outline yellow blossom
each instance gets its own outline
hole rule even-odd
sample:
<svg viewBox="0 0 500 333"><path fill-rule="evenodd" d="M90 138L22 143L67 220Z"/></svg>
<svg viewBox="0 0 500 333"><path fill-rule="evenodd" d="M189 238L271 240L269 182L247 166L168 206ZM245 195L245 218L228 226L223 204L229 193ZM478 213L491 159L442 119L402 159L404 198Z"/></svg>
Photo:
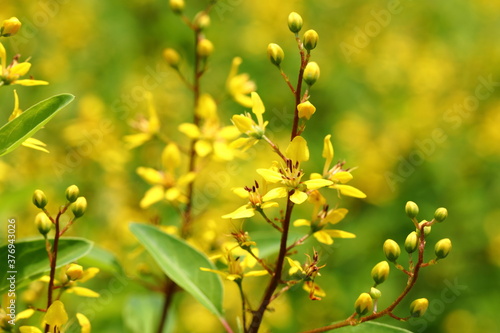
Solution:
<svg viewBox="0 0 500 333"><path fill-rule="evenodd" d="M10 17L12 18L3 21L3 25L0 29L0 36L8 37L14 35L18 32L21 27L21 23L17 17Z"/></svg>
<svg viewBox="0 0 500 333"><path fill-rule="evenodd" d="M312 115L316 112L316 109L314 105L308 101L301 103L297 106L297 107L299 118L305 118L308 120L310 119Z"/></svg>
<svg viewBox="0 0 500 333"><path fill-rule="evenodd" d="M334 243L333 238L355 238L356 236L352 233L340 230L332 229L323 229L329 224L335 225L342 220L348 212L348 210L343 208L333 209L327 212L326 209L322 210L315 220L312 221L312 222L306 219L299 219L294 221L293 225L297 227L303 226L307 226L311 227L311 231L314 237L320 242L329 245Z"/></svg>
<svg viewBox="0 0 500 333"><path fill-rule="evenodd" d="M91 325L89 319L84 315L80 313L77 313L76 316L80 326L81 326L81 333L90 333L91 331Z"/></svg>
<svg viewBox="0 0 500 333"><path fill-rule="evenodd" d="M52 304L47 310L43 319L43 325L49 325L49 332L58 332L62 331L61 328L68 320L68 316L65 310L64 304L61 301L57 300L52 303Z"/></svg>
<svg viewBox="0 0 500 333"><path fill-rule="evenodd" d="M132 124L140 133L133 134L124 136L124 140L127 148L132 149L142 145L147 142L154 138L158 134L160 127L160 123L158 115L155 107L153 101L153 97L150 92L146 92L145 96L147 103L148 119L142 118Z"/></svg>
<svg viewBox="0 0 500 333"><path fill-rule="evenodd" d="M29 79L18 79L22 76L27 74L31 66L31 65L28 61L22 62L18 61L19 56L15 56L10 64L7 67L6 51L2 43L0 43L0 85L8 85L17 84L25 86L46 85L48 84L48 82L39 80Z"/></svg>
<svg viewBox="0 0 500 333"><path fill-rule="evenodd" d="M304 281L303 289L308 292L310 300L321 300L321 298L327 295L315 282L315 278L320 275L319 270L327 265L318 266L319 258L318 252L314 251L313 258L306 254L308 258L307 262L306 262L302 268L301 263L286 256L286 258L290 266L289 275L298 275L300 279Z"/></svg>
<svg viewBox="0 0 500 333"><path fill-rule="evenodd" d="M265 209L272 207L279 207L278 203L274 202L265 202L262 196L259 191L259 184L255 181L255 185L250 188L250 187L239 188L233 189L235 193L244 198L248 198L248 203L240 207L231 213L222 216L222 218L226 219L230 218L235 219L249 218L254 216L256 211L260 212Z"/></svg>
<svg viewBox="0 0 500 333"><path fill-rule="evenodd" d="M251 93L252 103L252 113L257 117L257 122L254 121L251 115L247 112L243 115L234 115L232 118L232 122L241 133L247 135L247 137L236 139L231 145L232 147L246 150L255 144L264 137L265 131L268 121L264 121L262 116L265 111L265 107L261 99L257 93L253 92Z"/></svg>
<svg viewBox="0 0 500 333"><path fill-rule="evenodd" d="M235 57L232 62L231 69L226 82L226 88L228 92L236 102L240 104L245 107L252 107L253 103L251 97L247 95L256 90L256 86L247 73L238 74L238 70L243 60L239 57Z"/></svg>

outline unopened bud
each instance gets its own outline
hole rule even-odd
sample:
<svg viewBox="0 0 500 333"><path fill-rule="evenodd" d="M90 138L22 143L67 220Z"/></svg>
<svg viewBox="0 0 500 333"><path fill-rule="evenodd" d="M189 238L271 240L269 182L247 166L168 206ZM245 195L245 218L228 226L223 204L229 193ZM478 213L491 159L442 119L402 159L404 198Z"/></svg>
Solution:
<svg viewBox="0 0 500 333"><path fill-rule="evenodd" d="M303 40L304 48L309 51L315 48L319 39L319 37L318 33L314 30L310 29L312 30L308 30L304 33Z"/></svg>
<svg viewBox="0 0 500 333"><path fill-rule="evenodd" d="M84 215L85 212L87 207L87 203L86 198L81 196L82 197L78 197L72 206L72 211L76 219Z"/></svg>
<svg viewBox="0 0 500 333"><path fill-rule="evenodd" d="M66 190L66 196L67 200L71 203L75 202L79 195L79 188L75 185L70 185Z"/></svg>
<svg viewBox="0 0 500 333"><path fill-rule="evenodd" d="M406 204L405 209L406 213L409 218L414 218L418 215L419 211L419 207L418 206L415 202L411 201L408 201Z"/></svg>
<svg viewBox="0 0 500 333"><path fill-rule="evenodd" d="M83 268L81 265L75 264L70 264L66 271L66 275L68 276L70 280L76 280L82 277L83 273Z"/></svg>
<svg viewBox="0 0 500 333"><path fill-rule="evenodd" d="M207 13L202 11L197 14L194 19L194 25L200 29L201 30L203 30L209 27L210 23L210 18L208 14L207 16Z"/></svg>
<svg viewBox="0 0 500 333"><path fill-rule="evenodd" d="M198 55L205 58L211 55L213 52L214 47L212 42L210 40L206 39L203 39L198 42L197 51Z"/></svg>
<svg viewBox="0 0 500 333"><path fill-rule="evenodd" d="M429 304L428 300L425 298L421 298L413 301L410 305L410 313L412 317L419 317L423 316L427 309Z"/></svg>
<svg viewBox="0 0 500 333"><path fill-rule="evenodd" d="M301 16L297 13L295 12L293 12L289 14L288 19L288 26L291 32L296 33L298 33L301 29L303 24L303 20Z"/></svg>
<svg viewBox="0 0 500 333"><path fill-rule="evenodd" d="M361 316L368 313L368 312L372 311L373 307L373 301L369 293L362 293L358 298L355 303L355 310L357 314Z"/></svg>
<svg viewBox="0 0 500 333"><path fill-rule="evenodd" d="M377 285L382 283L386 280L389 275L390 270L389 263L386 261L382 261L380 262L374 266L371 272L371 276L375 283Z"/></svg>
<svg viewBox="0 0 500 333"><path fill-rule="evenodd" d="M40 190L36 189L33 195L33 202L36 207L42 209L47 205L47 198L45 194L42 190Z"/></svg>
<svg viewBox="0 0 500 333"><path fill-rule="evenodd" d="M382 295L381 291L378 289L374 287L371 287L370 291L370 295L372 299L379 299Z"/></svg>
<svg viewBox="0 0 500 333"><path fill-rule="evenodd" d="M399 246L395 241L391 239L388 239L384 242L383 247L383 251L386 257L389 261L394 262L397 260L400 255L401 251Z"/></svg>
<svg viewBox="0 0 500 333"><path fill-rule="evenodd" d="M442 239L436 243L435 248L435 254L438 259L442 259L446 258L451 250L452 246L451 240L448 238L444 238L446 239Z"/></svg>
<svg viewBox="0 0 500 333"><path fill-rule="evenodd" d="M6 37L8 37L14 35L18 32L21 27L21 22L16 18L18 17L12 17L8 19L3 21L3 24L0 30L0 35Z"/></svg>
<svg viewBox="0 0 500 333"><path fill-rule="evenodd" d="M169 66L174 67L172 68L177 68L180 62L180 56L177 51L171 48L168 48L163 51L163 57Z"/></svg>
<svg viewBox="0 0 500 333"><path fill-rule="evenodd" d="M443 222L448 216L448 212L446 208L441 207L436 210L434 214L434 219L438 222Z"/></svg>
<svg viewBox="0 0 500 333"><path fill-rule="evenodd" d="M278 44L274 43L270 43L268 46L267 51L268 57L273 64L279 68L281 63L284 58L284 52L283 50Z"/></svg>
<svg viewBox="0 0 500 333"><path fill-rule="evenodd" d="M185 5L184 0L171 0L169 1L170 7L174 13L179 14L184 10Z"/></svg>
<svg viewBox="0 0 500 333"><path fill-rule="evenodd" d="M309 62L306 66L306 67L304 71L303 78L306 83L311 86L312 85L316 82L320 75L320 69L317 63L315 62Z"/></svg>
<svg viewBox="0 0 500 333"><path fill-rule="evenodd" d="M316 112L316 109L314 105L308 101L301 103L297 106L297 107L299 118L305 118L308 120L310 119L312 115Z"/></svg>
<svg viewBox="0 0 500 333"><path fill-rule="evenodd" d="M414 231L413 230L407 237L404 244L406 252L408 253L412 253L417 249L418 243L418 236L416 232Z"/></svg>
<svg viewBox="0 0 500 333"><path fill-rule="evenodd" d="M45 212L41 212L36 215L35 220L35 224L40 234L45 235L50 232L50 231L52 227L52 223L48 217Z"/></svg>
<svg viewBox="0 0 500 333"><path fill-rule="evenodd" d="M422 229L424 230L424 235L427 236L429 235L432 229L431 226L426 226ZM424 223L425 223L429 222L426 220L424 220L420 222L419 225L420 226ZM418 235L419 233L420 235L420 230L419 230L420 228L416 230Z"/></svg>

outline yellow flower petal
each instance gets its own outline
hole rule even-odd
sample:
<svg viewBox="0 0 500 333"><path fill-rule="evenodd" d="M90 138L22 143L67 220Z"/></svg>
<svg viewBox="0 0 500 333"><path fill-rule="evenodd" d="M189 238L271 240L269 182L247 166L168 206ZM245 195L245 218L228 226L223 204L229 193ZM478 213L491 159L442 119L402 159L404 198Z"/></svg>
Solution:
<svg viewBox="0 0 500 333"><path fill-rule="evenodd" d="M46 144L41 141L34 138L27 138L22 144L23 146L40 151L47 153L49 153L49 151L45 148L43 147L46 147Z"/></svg>
<svg viewBox="0 0 500 333"><path fill-rule="evenodd" d="M180 190L174 187L172 188L168 188L170 189L166 190L165 195L166 200L170 201L174 201L179 198L180 195L181 197L181 193Z"/></svg>
<svg viewBox="0 0 500 333"><path fill-rule="evenodd" d="M337 184L330 187L335 188L339 190L342 195L359 198L366 198L366 194L352 186L348 185L343 185Z"/></svg>
<svg viewBox="0 0 500 333"><path fill-rule="evenodd" d="M152 138L151 134L147 133L138 133L136 134L128 135L124 136L125 145L127 149L132 149L140 146L151 139Z"/></svg>
<svg viewBox="0 0 500 333"><path fill-rule="evenodd" d="M179 149L177 145L173 143L170 143L163 149L162 154L162 165L167 169L171 170L179 166L181 162L181 158Z"/></svg>
<svg viewBox="0 0 500 333"><path fill-rule="evenodd" d="M289 273L289 275L292 275L299 271L302 272L304 272L302 266L301 268L300 262L299 262L288 257L286 257L287 260L290 266Z"/></svg>
<svg viewBox="0 0 500 333"><path fill-rule="evenodd" d="M283 175L280 173L276 171L268 169L257 169L256 172L264 178L267 182L271 183L275 183L279 182L283 180Z"/></svg>
<svg viewBox="0 0 500 333"><path fill-rule="evenodd" d="M300 103L297 107L299 118L306 118L308 121L314 113L315 113L316 109L313 104L308 101L301 103Z"/></svg>
<svg viewBox="0 0 500 333"><path fill-rule="evenodd" d="M342 171L337 173L336 173L331 176L330 179L334 181L338 181L342 183L343 184L348 182L353 179L353 177L351 173L346 171Z"/></svg>
<svg viewBox="0 0 500 333"><path fill-rule="evenodd" d="M91 331L91 326L90 322L86 316L80 313L76 313L76 316L80 326L81 326L81 333L90 333Z"/></svg>
<svg viewBox="0 0 500 333"><path fill-rule="evenodd" d="M26 74L29 70L31 66L31 64L27 62L22 62L15 65L10 68L10 73L14 75L22 76Z"/></svg>
<svg viewBox="0 0 500 333"><path fill-rule="evenodd" d="M16 316L16 321L23 319L26 319L31 317L35 312L35 310L33 309L26 309L26 310L19 312Z"/></svg>
<svg viewBox="0 0 500 333"><path fill-rule="evenodd" d="M218 133L218 135L222 138L226 140L232 140L236 138L240 135L240 132L236 126L231 126L226 126L220 129L220 130Z"/></svg>
<svg viewBox="0 0 500 333"><path fill-rule="evenodd" d="M163 175L159 171L152 168L144 167L138 167L136 171L138 175L142 178L148 183L152 185L159 184L163 183Z"/></svg>
<svg viewBox="0 0 500 333"><path fill-rule="evenodd" d="M332 185L333 183L332 181L324 179L312 179L303 182L307 187L308 190L313 190L328 186Z"/></svg>
<svg viewBox="0 0 500 333"><path fill-rule="evenodd" d="M84 297L95 298L100 297L100 294L94 291L87 288L81 287L70 287L66 292L75 294L76 295Z"/></svg>
<svg viewBox="0 0 500 333"><path fill-rule="evenodd" d="M52 304L47 310L43 319L44 326L46 323L52 327L56 326L59 328L63 325L68 321L68 316L65 310L65 308L62 302L58 300L57 300L52 303Z"/></svg>
<svg viewBox="0 0 500 333"><path fill-rule="evenodd" d="M38 80L27 79L23 79L21 80L17 80L14 82L12 83L17 84L24 86L33 86L42 85L46 85L50 84L46 81Z"/></svg>
<svg viewBox="0 0 500 333"><path fill-rule="evenodd" d="M227 219L237 219L253 217L255 215L255 211L253 208L249 208L248 205L245 205L240 207L231 213L222 216L222 218Z"/></svg>
<svg viewBox="0 0 500 333"><path fill-rule="evenodd" d="M207 93L203 93L199 98L198 105L196 109L196 114L200 117L204 119L212 119L217 118L217 105L215 101L211 95Z"/></svg>
<svg viewBox="0 0 500 333"><path fill-rule="evenodd" d="M95 267L91 267L89 268L84 270L82 277L79 280L80 283L86 282L96 276L100 271L100 269Z"/></svg>
<svg viewBox="0 0 500 333"><path fill-rule="evenodd" d="M266 202L260 205L262 206L259 206L263 209L265 209L273 207L279 207L279 204L275 202Z"/></svg>
<svg viewBox="0 0 500 333"><path fill-rule="evenodd" d="M208 156L212 151L212 146L210 142L206 140L198 140L195 144L195 150L198 156L203 157Z"/></svg>
<svg viewBox="0 0 500 333"><path fill-rule="evenodd" d="M280 198L286 197L288 194L288 190L284 187L277 187L279 188L275 188L266 193L262 198L262 200L267 201L275 199Z"/></svg>
<svg viewBox="0 0 500 333"><path fill-rule="evenodd" d="M251 271L247 273L246 272L243 276L247 277L248 276L263 276L268 274L269 273L265 270L259 270L257 271Z"/></svg>
<svg viewBox="0 0 500 333"><path fill-rule="evenodd" d="M285 154L288 158L295 162L303 162L309 160L309 150L307 145L307 141L302 137L300 136L296 136L290 143L287 148Z"/></svg>
<svg viewBox="0 0 500 333"><path fill-rule="evenodd" d="M336 238L356 238L356 235L352 233L340 230L326 229L321 231L324 232L328 234L330 236Z"/></svg>
<svg viewBox="0 0 500 333"><path fill-rule="evenodd" d="M324 244L330 245L333 244L333 240L328 233L327 233L323 230L322 230L315 232L313 235L318 241Z"/></svg>
<svg viewBox="0 0 500 333"><path fill-rule="evenodd" d="M21 333L42 333L42 331L36 327L32 326L22 326L19 328L20 332Z"/></svg>
<svg viewBox="0 0 500 333"><path fill-rule="evenodd" d="M294 221L293 224L295 227L306 226L310 226L311 224L312 223L308 220L304 219L298 219Z"/></svg>
<svg viewBox="0 0 500 333"><path fill-rule="evenodd" d="M148 129L149 133L156 133L159 131L160 127L160 123L159 119L153 100L153 96L151 92L146 92L145 95L146 100L147 98L148 110L149 120L148 125Z"/></svg>
<svg viewBox="0 0 500 333"><path fill-rule="evenodd" d="M290 200L296 204L301 204L307 200L308 196L306 193L298 190L294 190L296 191L290 196Z"/></svg>
<svg viewBox="0 0 500 333"><path fill-rule="evenodd" d="M147 208L153 204L163 200L163 199L165 195L165 191L162 185L155 185L146 192L144 196L140 202L140 207L144 209Z"/></svg>
<svg viewBox="0 0 500 333"><path fill-rule="evenodd" d="M201 133L199 129L195 124L191 123L183 123L178 126L178 130L182 133L184 134L191 139L195 139L200 137L201 135Z"/></svg>
<svg viewBox="0 0 500 333"><path fill-rule="evenodd" d="M247 150L248 149L257 143L259 140L250 137L248 138L239 138L233 141L229 146L231 148L236 149L240 149L243 151Z"/></svg>
<svg viewBox="0 0 500 333"><path fill-rule="evenodd" d="M249 197L249 192L242 187L238 187L236 188L232 188L231 191L241 198L243 198L245 199Z"/></svg>
<svg viewBox="0 0 500 333"><path fill-rule="evenodd" d="M194 181L196 177L196 173L194 172L190 172L186 174L179 177L177 184L180 186L186 185Z"/></svg>
<svg viewBox="0 0 500 333"><path fill-rule="evenodd" d="M217 142L213 142L213 147L214 155L217 159L225 161L229 161L233 159L234 155L233 150L229 147L227 143L223 142L215 141Z"/></svg>
<svg viewBox="0 0 500 333"><path fill-rule="evenodd" d="M335 224L342 220L346 215L348 212L348 210L344 208L339 208L341 209L335 209L330 211L326 216L323 221L324 223L328 223Z"/></svg>
<svg viewBox="0 0 500 333"><path fill-rule="evenodd" d="M233 115L231 119L233 123L238 129L241 133L246 133L252 131L254 122L253 121L253 120L248 117L241 115Z"/></svg>
<svg viewBox="0 0 500 333"><path fill-rule="evenodd" d="M325 297L326 295L326 293L316 284L312 281L306 281L303 286L303 289L309 293L312 291L313 295L319 297Z"/></svg>
<svg viewBox="0 0 500 333"><path fill-rule="evenodd" d="M324 145L322 153L322 157L326 159L325 162L324 169L323 173L325 174L327 172L334 157L334 151L333 146L330 140L331 136L332 135L326 135L324 139Z"/></svg>

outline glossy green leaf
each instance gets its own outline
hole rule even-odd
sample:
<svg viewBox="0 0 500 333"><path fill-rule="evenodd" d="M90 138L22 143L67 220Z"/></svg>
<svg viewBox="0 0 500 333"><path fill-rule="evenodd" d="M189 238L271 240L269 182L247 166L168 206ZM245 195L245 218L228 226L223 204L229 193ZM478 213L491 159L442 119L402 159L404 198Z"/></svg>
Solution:
<svg viewBox="0 0 500 333"><path fill-rule="evenodd" d="M74 99L74 96L69 94L60 94L49 98L34 105L25 111L19 116L6 124L0 128L0 156L4 155L12 151L20 145L27 139L40 129L60 110Z"/></svg>
<svg viewBox="0 0 500 333"><path fill-rule="evenodd" d="M349 326L343 327L339 329L334 330L334 332L345 333L412 333L411 331L398 327L376 322L366 322L355 326Z"/></svg>
<svg viewBox="0 0 500 333"><path fill-rule="evenodd" d="M15 247L9 247L9 244L3 245L0 249L0 257L3 261L0 273L0 295L9 289L9 282L6 277L15 274L17 289L28 283L33 279L37 278L44 273L49 271L49 263L45 247L45 239L32 240L18 241L14 243ZM60 267L76 260L84 256L91 250L93 243L83 238L71 238L61 238L59 241L57 263L56 267ZM13 267L8 266L7 258L12 258L15 262ZM9 254L14 257L8 257ZM10 273L12 271L17 273Z"/></svg>
<svg viewBox="0 0 500 333"><path fill-rule="evenodd" d="M155 260L166 275L182 288L189 293L210 311L220 318L222 317L223 285L220 277L216 274L199 270L202 267L216 269L213 263L202 253L181 239L163 232L153 226L143 224L133 223L129 226L132 232Z"/></svg>

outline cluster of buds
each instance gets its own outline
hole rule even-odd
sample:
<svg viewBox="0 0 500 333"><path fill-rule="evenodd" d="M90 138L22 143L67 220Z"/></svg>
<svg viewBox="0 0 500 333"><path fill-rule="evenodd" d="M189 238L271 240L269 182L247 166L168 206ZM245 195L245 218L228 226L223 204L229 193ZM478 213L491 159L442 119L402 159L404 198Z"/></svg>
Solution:
<svg viewBox="0 0 500 333"><path fill-rule="evenodd" d="M38 189L34 191L32 199L34 205L38 208L42 210L42 212L38 213L35 218L35 224L39 232L45 237L51 231L52 227L56 222L60 216L66 212L70 207L73 214L73 217L67 227L73 223L77 219L83 216L87 208L87 202L85 197L79 195L79 188L75 185L71 185L66 189L65 194L67 201L65 205L61 207L56 219L52 218L46 207L48 203L47 197L43 191Z"/></svg>
<svg viewBox="0 0 500 333"><path fill-rule="evenodd" d="M439 208L434 212L434 217L431 221L423 220L419 222L416 217L419 213L419 206L410 200L405 207L406 214L412 221L417 229L408 234L404 243L404 248L410 257L408 271L401 265L396 263L401 253L401 249L397 242L391 239L387 239L383 245L383 252L387 260L381 262L374 266L371 272L371 276L375 283L369 293L362 293L355 302L355 307L356 313L361 317L376 308L377 301L381 296L381 292L376 287L387 279L390 269L389 262L395 265L397 269L402 271L410 277L408 283L415 283L414 278L416 269L437 263L438 259L443 259L447 257L452 247L451 240L448 238L442 239L437 242L434 249L435 255L435 259L431 260L427 263L423 263L423 258L426 241L426 237L430 234L432 225L443 222L447 218L448 213L446 208ZM421 317L426 311L429 304L427 298L421 298L413 301L410 306L410 317ZM418 250L418 261L414 264L411 258L411 254Z"/></svg>

